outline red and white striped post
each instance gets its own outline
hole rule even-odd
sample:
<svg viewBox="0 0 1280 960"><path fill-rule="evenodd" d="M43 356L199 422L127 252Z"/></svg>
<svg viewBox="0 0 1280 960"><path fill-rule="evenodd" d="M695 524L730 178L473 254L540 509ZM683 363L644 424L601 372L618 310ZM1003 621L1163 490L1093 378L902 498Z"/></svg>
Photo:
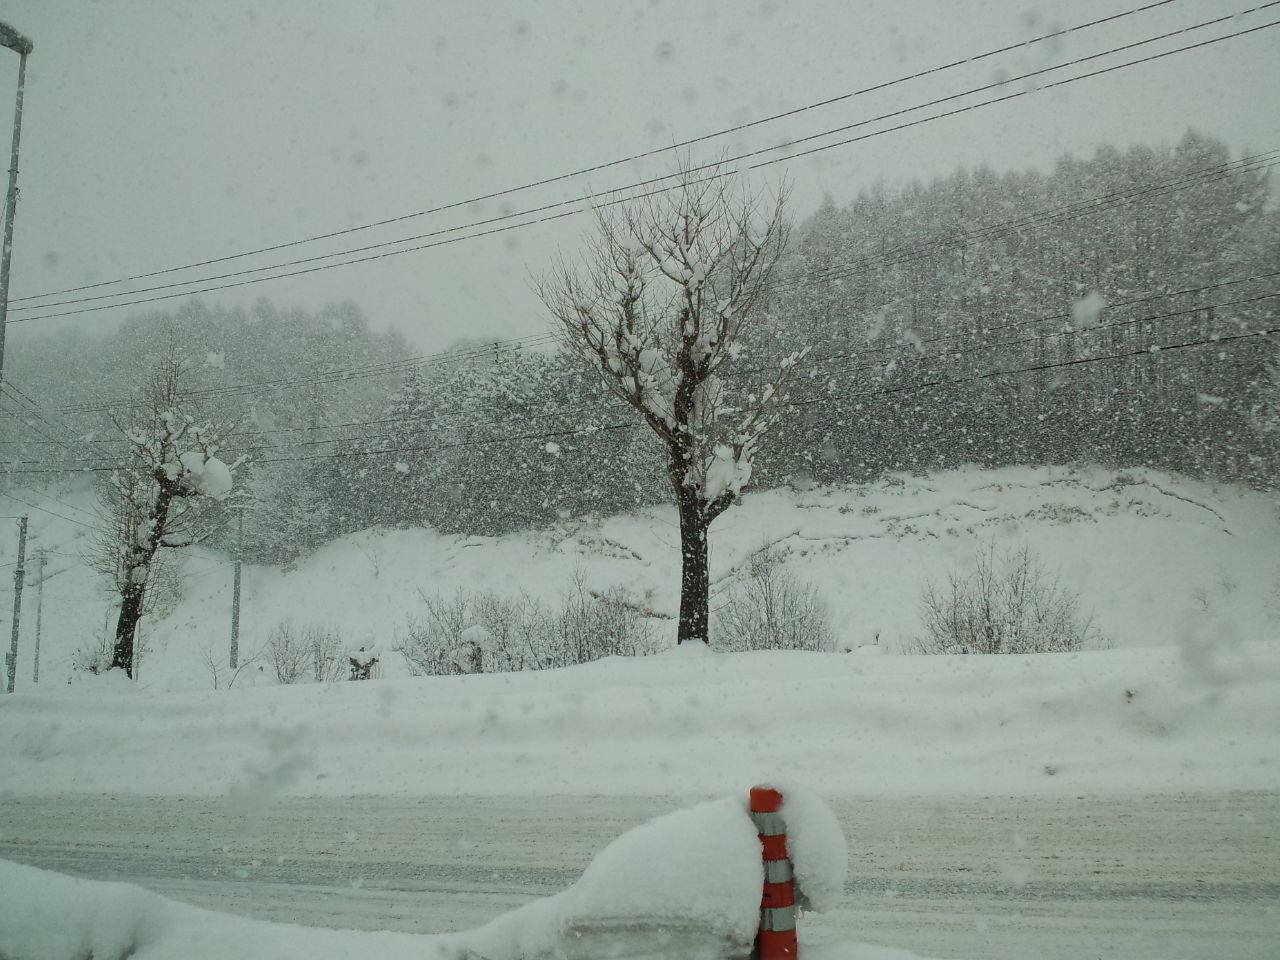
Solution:
<svg viewBox="0 0 1280 960"><path fill-rule="evenodd" d="M750 790L750 814L759 834L764 864L764 878L760 924L753 954L754 960L795 960L798 955L796 927L796 913L793 868L788 856L785 826L781 812L784 796L771 787L757 786Z"/></svg>

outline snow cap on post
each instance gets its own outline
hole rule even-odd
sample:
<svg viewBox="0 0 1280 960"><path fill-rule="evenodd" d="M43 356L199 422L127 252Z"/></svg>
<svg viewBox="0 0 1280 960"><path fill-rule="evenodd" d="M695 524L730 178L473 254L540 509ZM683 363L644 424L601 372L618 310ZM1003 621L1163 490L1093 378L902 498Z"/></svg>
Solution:
<svg viewBox="0 0 1280 960"><path fill-rule="evenodd" d="M750 790L750 814L758 831L764 864L764 883L761 903L760 924L753 955L754 960L795 960L798 955L796 928L796 902L792 864L788 858L785 825L782 817L783 795L770 786L756 786Z"/></svg>

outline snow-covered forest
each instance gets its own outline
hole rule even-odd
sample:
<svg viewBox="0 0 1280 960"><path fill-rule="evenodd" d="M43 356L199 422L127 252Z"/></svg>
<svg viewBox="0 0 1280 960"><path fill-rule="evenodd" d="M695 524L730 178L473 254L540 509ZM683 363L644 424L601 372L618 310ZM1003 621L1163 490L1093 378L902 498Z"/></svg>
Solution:
<svg viewBox="0 0 1280 960"><path fill-rule="evenodd" d="M795 228L768 293L767 320L744 343L747 358L728 373L749 382L772 358L806 345L812 349L791 384L779 427L757 454L755 487L870 481L888 470L927 471L958 466L1085 462L1170 469L1196 477L1266 486L1277 476L1276 360L1268 292L1279 269L1280 219L1266 187L1266 166L1190 132L1174 147L1107 148L1088 158L1064 158L1049 175L961 171L933 183L865 192L843 206L832 200ZM393 332L376 335L352 303L311 316L261 301L244 310L212 309L196 303L133 318L114 334L86 343L81 334L35 338L10 363L16 383L37 384L40 407L57 413L58 424L15 410L2 482L15 485L118 462L126 447L109 420L131 403L131 389L172 343L189 361L188 388L202 413L239 426L224 441L230 454L246 456L244 558L255 562L288 563L336 536L375 526L429 526L444 533L500 534L582 515L604 515L665 500L664 463L655 441L579 360L544 341L462 342L446 353L421 357ZM59 372L70 351L78 358L70 376Z"/></svg>

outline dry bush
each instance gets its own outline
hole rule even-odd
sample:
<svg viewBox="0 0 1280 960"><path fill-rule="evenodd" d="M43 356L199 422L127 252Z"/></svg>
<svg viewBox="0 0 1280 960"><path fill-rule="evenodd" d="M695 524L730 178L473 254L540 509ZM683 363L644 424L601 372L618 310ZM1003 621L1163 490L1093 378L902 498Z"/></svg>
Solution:
<svg viewBox="0 0 1280 960"><path fill-rule="evenodd" d="M510 599L490 592L475 594L459 592L450 597L422 595L426 615L412 618L394 648L404 656L409 671L415 676L532 670L560 667L617 655L638 655L651 652L652 642L643 610L621 587L600 594L592 593L578 575L557 610L549 610L526 593Z"/></svg>
<svg viewBox="0 0 1280 960"><path fill-rule="evenodd" d="M624 588L616 586L603 593L594 593L588 590L583 577L579 573L563 597L560 612L552 619L555 665L579 664L611 656L636 656L651 652L652 642L643 610Z"/></svg>
<svg viewBox="0 0 1280 960"><path fill-rule="evenodd" d="M331 682L343 679L347 676L348 668L345 660L341 655L342 644L340 633L315 624L299 627L290 621L282 621L274 627L267 638L266 653L273 667L279 684L292 684L300 682L307 674L313 682Z"/></svg>
<svg viewBox="0 0 1280 960"><path fill-rule="evenodd" d="M405 632L393 647L402 655L412 675L441 675L469 672L462 657L466 645L461 637L473 621L473 600L466 592L460 592L449 598L420 594L426 609L425 615L409 619Z"/></svg>
<svg viewBox="0 0 1280 960"><path fill-rule="evenodd" d="M1027 546L998 557L992 543L978 553L968 571L952 570L945 588L927 582L921 598L921 613L925 634L916 640L919 652L930 654L1015 654L1065 652L1110 645L1087 614L1082 613L1079 595L1061 584L1058 578L1049 574L1037 556Z"/></svg>
<svg viewBox="0 0 1280 960"><path fill-rule="evenodd" d="M343 645L341 635L336 631L314 624L309 624L302 629L303 642L309 652L309 659L312 679L316 682L333 682L349 678L349 665L347 659L343 654Z"/></svg>
<svg viewBox="0 0 1280 960"><path fill-rule="evenodd" d="M751 555L745 568L731 586L725 604L718 610L714 621L716 646L721 649L735 651L778 649L818 651L830 651L834 646L825 606L815 587L802 583L784 568L782 553L775 548L764 548Z"/></svg>

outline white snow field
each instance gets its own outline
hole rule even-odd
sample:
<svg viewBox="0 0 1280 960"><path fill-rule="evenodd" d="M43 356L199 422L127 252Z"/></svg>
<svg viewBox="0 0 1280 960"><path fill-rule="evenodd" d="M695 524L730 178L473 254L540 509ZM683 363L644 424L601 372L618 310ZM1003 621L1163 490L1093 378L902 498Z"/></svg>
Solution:
<svg viewBox="0 0 1280 960"><path fill-rule="evenodd" d="M797 830L817 838L797 863L832 888L851 864L853 879L800 925L802 956L818 960L932 957L1272 957L1280 935L1280 615L1275 607L1280 541L1274 502L1260 494L1157 473L1031 468L889 478L870 487L752 494L712 526L713 575L720 587L765 542L786 551L788 569L817 586L831 610L839 652L718 654L698 646L538 673L408 678L389 655L376 682L276 686L267 672L243 671L233 689L214 689L204 651L225 657L231 581L226 558L207 551L188 556L182 601L163 621L143 626L150 652L136 686L114 676L65 683L73 650L101 632L107 603L77 560L84 490L16 491L64 516L32 512L37 541L66 566L45 587L40 685L31 685L29 627L24 627L16 695L0 698L0 857L84 876L132 879L179 899L223 905L239 917L172 902L138 887L65 877L16 863L0 864L0 959L293 957L729 957L747 948L758 902L758 845L742 807L748 786L764 781L803 784L833 807L850 846L813 810L796 814ZM485 589L555 599L577 572L596 590L623 583L668 619L676 609L676 538L671 511L657 510L496 539L444 537L422 530L371 530L325 547L290 571L246 567L242 649L251 654L280 619L337 625L348 645L390 645L426 593ZM992 541L1000 548L1028 545L1083 598L1112 647L1075 653L993 657L907 656L918 629L919 590ZM376 861L461 858L487 829L521 833L493 869L399 885L373 910L360 884ZM310 826L323 839L312 860L357 864L352 884L309 886L285 875ZM419 924L470 893L489 895L465 926ZM466 823L451 842L428 825L452 806ZM230 867L225 838L240 831L257 851ZM627 829L653 815L728 794L633 832ZM200 860L231 869L204 888ZM249 916L308 919L314 927L269 923ZM579 844L581 861L551 848ZM0 556L17 548L6 528ZM673 861L680 881L660 880Z"/></svg>

